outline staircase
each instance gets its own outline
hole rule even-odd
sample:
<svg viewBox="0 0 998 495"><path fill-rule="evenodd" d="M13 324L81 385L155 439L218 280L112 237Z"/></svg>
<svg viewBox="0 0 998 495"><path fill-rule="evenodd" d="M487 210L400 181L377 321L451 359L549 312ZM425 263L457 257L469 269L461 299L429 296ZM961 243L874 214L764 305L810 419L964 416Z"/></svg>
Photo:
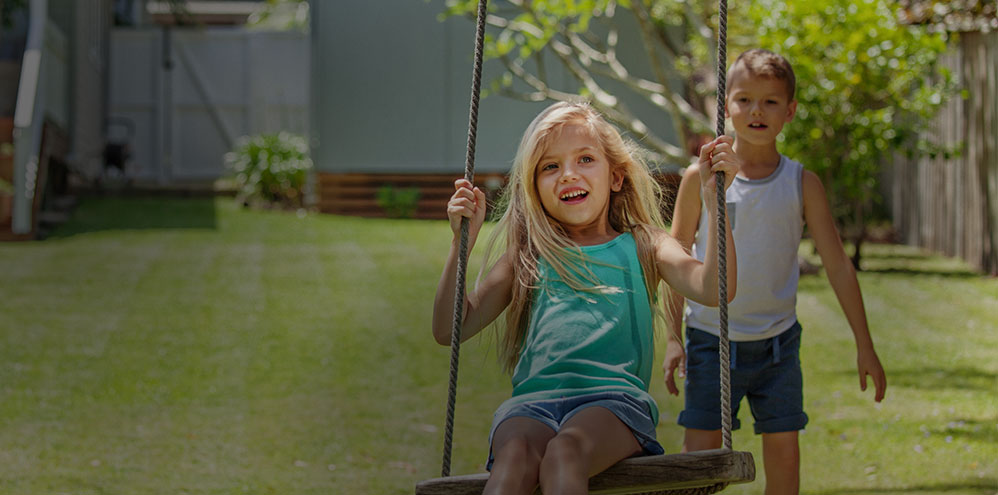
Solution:
<svg viewBox="0 0 998 495"><path fill-rule="evenodd" d="M0 232L10 232L12 205L12 196L5 188L13 183L13 130L14 126L12 117L6 116L0 118L0 179L4 183L0 183Z"/></svg>
<svg viewBox="0 0 998 495"><path fill-rule="evenodd" d="M13 181L13 119L20 69L20 62L16 60L0 60L0 179L10 185ZM0 183L0 232L10 232L12 197L4 190L4 186Z"/></svg>

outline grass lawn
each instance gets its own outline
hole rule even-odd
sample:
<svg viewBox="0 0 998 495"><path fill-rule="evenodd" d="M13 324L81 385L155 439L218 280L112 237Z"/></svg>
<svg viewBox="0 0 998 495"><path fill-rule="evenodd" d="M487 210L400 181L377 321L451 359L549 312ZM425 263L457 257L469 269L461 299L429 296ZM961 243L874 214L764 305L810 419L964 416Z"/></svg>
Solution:
<svg viewBox="0 0 998 495"><path fill-rule="evenodd" d="M0 244L0 494L409 494L418 480L439 475L449 350L433 343L429 328L432 298L451 234L445 222L381 220L241 210L229 199L104 199L85 200L68 223L43 242ZM901 246L868 245L860 279L877 348L888 375L887 399L880 405L859 389L851 334L824 276L803 278L798 305L804 329L805 402L811 422L802 435L802 492L813 494L995 494L998 490L998 280L975 275L962 263ZM508 378L500 373L487 338L463 345L452 473L482 471L492 411L509 393ZM661 406L660 442L674 453L683 433L674 422L682 401L666 394L659 368L651 391ZM756 454L759 481L729 488L725 493L761 493L763 473L759 438L751 434L751 418L744 406L734 446Z"/></svg>

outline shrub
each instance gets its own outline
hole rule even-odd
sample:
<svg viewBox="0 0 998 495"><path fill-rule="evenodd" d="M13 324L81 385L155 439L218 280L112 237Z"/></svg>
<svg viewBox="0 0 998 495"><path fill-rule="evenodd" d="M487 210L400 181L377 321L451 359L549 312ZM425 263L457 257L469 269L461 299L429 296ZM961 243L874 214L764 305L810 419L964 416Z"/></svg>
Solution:
<svg viewBox="0 0 998 495"><path fill-rule="evenodd" d="M241 137L233 150L225 155L225 166L234 174L234 178L239 188L238 197L245 205L260 202L264 202L272 206L292 207L297 208L304 206L304 189L308 173L312 166L306 139L302 136L283 131L278 133L272 133Z"/></svg>
<svg viewBox="0 0 998 495"><path fill-rule="evenodd" d="M378 189L376 198L378 204L390 218L411 218L417 209L420 194L419 188L411 188L397 189L392 185L385 185Z"/></svg>

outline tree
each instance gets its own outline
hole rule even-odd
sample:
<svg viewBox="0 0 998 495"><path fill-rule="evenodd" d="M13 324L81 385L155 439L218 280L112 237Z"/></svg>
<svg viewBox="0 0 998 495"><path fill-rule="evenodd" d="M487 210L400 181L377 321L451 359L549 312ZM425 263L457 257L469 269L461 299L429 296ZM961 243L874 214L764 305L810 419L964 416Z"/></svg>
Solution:
<svg viewBox="0 0 998 495"><path fill-rule="evenodd" d="M507 71L490 85L489 92L527 101L566 100L581 94L591 100L594 106L621 128L639 137L655 161L686 165L690 154L685 145L699 135L710 134L713 127L707 95L716 84L712 75L714 43L710 25L711 13L706 5L675 0L618 1L614 0L508 0L491 3L488 24L497 29L487 34L485 56L502 61ZM608 88L608 84L625 88L668 116L679 139L673 141L647 124ZM637 26L645 54L643 63L626 66L618 56L619 25ZM575 84L571 87L556 87L546 66L553 60L571 75ZM447 15L473 15L476 11L476 0L448 0Z"/></svg>
<svg viewBox="0 0 998 495"><path fill-rule="evenodd" d="M925 120L942 102L950 87L951 77L936 61L945 48L945 36L914 26L899 26L890 0L810 0L806 2L759 0L729 3L728 53L735 55L750 47L767 48L787 56L797 71L799 110L797 121L784 129L782 149L819 174L825 182L841 233L855 244L853 262L858 266L866 223L880 214L875 177L883 160L897 150L931 150L915 143ZM712 136L716 94L716 3L673 0L507 0L490 5L486 55L501 61L506 71L489 86L492 93L533 101L570 99L578 94L588 97L601 112L646 147L653 160L685 166L704 136ZM623 90L638 97L649 107L665 113L673 124L673 136L646 124L620 97ZM619 52L620 26L636 26L644 53L641 62L623 63ZM447 14L474 16L476 0L448 0ZM573 77L569 87L557 87L547 66L552 60Z"/></svg>
<svg viewBox="0 0 998 495"><path fill-rule="evenodd" d="M13 13L20 9L26 8L27 4L27 0L0 0L0 29L11 27L13 22Z"/></svg>
<svg viewBox="0 0 998 495"><path fill-rule="evenodd" d="M265 7L250 16L247 22L247 26L253 29L286 31L290 30L307 31L308 27L309 4L307 0L267 0Z"/></svg>
<svg viewBox="0 0 998 495"><path fill-rule="evenodd" d="M939 57L946 49L945 35L931 32L924 27L899 25L895 3L885 0L810 0L806 2L783 2L763 0L753 2L748 12L758 44L783 54L794 64L797 75L799 111L793 124L784 129L781 148L787 154L798 158L821 177L826 187L835 216L845 236L854 246L853 263L859 269L862 244L870 221L887 218L876 183L882 165L895 153L944 153L948 151L921 139L927 123L953 88L953 78L947 69L938 63Z"/></svg>

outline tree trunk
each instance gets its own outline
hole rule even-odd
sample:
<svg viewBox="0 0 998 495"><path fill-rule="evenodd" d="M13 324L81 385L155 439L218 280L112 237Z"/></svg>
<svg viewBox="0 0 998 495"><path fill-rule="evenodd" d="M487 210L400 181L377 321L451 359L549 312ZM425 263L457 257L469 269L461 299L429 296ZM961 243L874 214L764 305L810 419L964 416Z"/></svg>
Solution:
<svg viewBox="0 0 998 495"><path fill-rule="evenodd" d="M861 253L862 244L865 238L866 233L865 212L867 206L866 202L855 205L853 222L854 224L852 229L850 229L853 233L851 240L854 246L854 252L851 258L854 269L858 272L860 271Z"/></svg>
<svg viewBox="0 0 998 495"><path fill-rule="evenodd" d="M851 240L854 246L854 252L851 259L854 268L857 272L861 271L860 267L861 257L861 248L865 235L865 226L858 228L858 232L852 240Z"/></svg>

